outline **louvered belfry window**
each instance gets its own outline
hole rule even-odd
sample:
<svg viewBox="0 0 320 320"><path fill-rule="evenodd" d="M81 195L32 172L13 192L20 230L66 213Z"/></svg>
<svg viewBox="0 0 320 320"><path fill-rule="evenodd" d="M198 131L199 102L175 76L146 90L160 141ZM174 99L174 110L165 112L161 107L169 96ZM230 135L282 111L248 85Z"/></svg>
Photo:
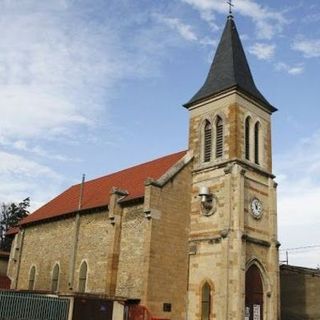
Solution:
<svg viewBox="0 0 320 320"><path fill-rule="evenodd" d="M212 146L212 132L211 123L207 120L206 119L204 130L204 162L208 162L211 160Z"/></svg>
<svg viewBox="0 0 320 320"><path fill-rule="evenodd" d="M221 158L223 155L223 121L218 115L216 122L216 158Z"/></svg>
<svg viewBox="0 0 320 320"><path fill-rule="evenodd" d="M255 145L255 163L258 164L259 164L259 147L260 147L259 145L260 125L258 121L255 125L254 131Z"/></svg>
<svg viewBox="0 0 320 320"><path fill-rule="evenodd" d="M245 158L248 160L250 160L250 124L251 120L250 117L247 117L245 123Z"/></svg>

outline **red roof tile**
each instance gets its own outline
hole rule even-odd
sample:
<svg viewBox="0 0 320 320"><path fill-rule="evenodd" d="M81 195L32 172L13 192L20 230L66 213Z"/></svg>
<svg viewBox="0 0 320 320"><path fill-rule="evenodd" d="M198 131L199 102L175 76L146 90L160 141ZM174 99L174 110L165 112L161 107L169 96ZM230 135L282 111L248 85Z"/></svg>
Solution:
<svg viewBox="0 0 320 320"><path fill-rule="evenodd" d="M85 182L83 190L82 210L101 207L108 205L110 194L112 187L120 188L129 192L126 200L136 199L144 196L144 181L148 178L158 179L169 169L187 153L183 151L173 154L145 163L108 175L92 180ZM77 211L81 184L78 184L71 187L21 221L21 225L28 224L34 222L53 218Z"/></svg>

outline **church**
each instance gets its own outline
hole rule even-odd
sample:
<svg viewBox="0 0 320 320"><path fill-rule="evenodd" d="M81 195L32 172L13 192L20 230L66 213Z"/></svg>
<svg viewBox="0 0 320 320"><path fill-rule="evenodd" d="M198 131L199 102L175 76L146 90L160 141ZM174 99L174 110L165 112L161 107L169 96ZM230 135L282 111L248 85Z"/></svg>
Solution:
<svg viewBox="0 0 320 320"><path fill-rule="evenodd" d="M276 110L260 92L254 82L232 14L228 18L207 77L202 86L184 106L189 115L189 137L188 150L182 151L89 181L71 187L21 221L13 242L8 269L12 289L45 292L58 295L74 295L103 297L111 301L122 301L142 306L147 309L154 319L189 320L275 320L280 318L279 275L277 224L276 184L272 170L271 116ZM122 316L112 318L122 320Z"/></svg>

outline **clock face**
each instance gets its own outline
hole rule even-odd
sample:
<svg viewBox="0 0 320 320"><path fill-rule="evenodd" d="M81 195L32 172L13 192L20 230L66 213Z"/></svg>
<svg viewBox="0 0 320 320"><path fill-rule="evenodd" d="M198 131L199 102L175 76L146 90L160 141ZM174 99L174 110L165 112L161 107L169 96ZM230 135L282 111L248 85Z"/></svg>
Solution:
<svg viewBox="0 0 320 320"><path fill-rule="evenodd" d="M259 199L255 198L251 201L251 211L252 213L255 218L259 218L262 214L263 208L262 203Z"/></svg>

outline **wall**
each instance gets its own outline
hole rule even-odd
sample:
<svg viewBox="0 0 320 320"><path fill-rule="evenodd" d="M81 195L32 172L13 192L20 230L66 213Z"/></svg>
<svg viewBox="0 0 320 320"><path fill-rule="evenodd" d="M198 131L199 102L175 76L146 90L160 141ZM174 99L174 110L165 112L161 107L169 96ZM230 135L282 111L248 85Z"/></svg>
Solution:
<svg viewBox="0 0 320 320"><path fill-rule="evenodd" d="M320 269L311 269L292 266L282 265L280 269L281 293L281 320L288 320L302 319L306 320L316 320L320 319Z"/></svg>
<svg viewBox="0 0 320 320"><path fill-rule="evenodd" d="M176 176L168 181L162 188L152 185L146 186L145 211L150 211L152 217L148 222L148 228L146 232L145 253L145 265L144 269L145 275L145 296L142 303L149 308L153 316L166 319L186 319L186 314L188 262L188 240L189 226L191 174L190 171L191 167L189 163ZM164 312L163 307L164 303L171 304L171 312Z"/></svg>
<svg viewBox="0 0 320 320"><path fill-rule="evenodd" d="M27 289L30 269L32 265L36 266L36 271L35 290L51 290L51 283L52 271L56 262L60 264L59 292L71 292L68 286L69 276L70 260L72 247L74 224L74 216L66 219L49 222L31 226L27 226L24 230L23 245L19 250L21 254L21 258L17 288L20 289ZM112 232L112 227L108 221L106 212L80 215L79 241L78 244L74 278L75 280L73 289L77 292L80 263L85 259L88 263L88 271L87 292L103 293L105 289L105 281L106 255L108 252L108 246ZM16 256L14 261L10 259L9 274L11 278L15 278L17 268L20 258ZM22 235L21 234L15 239L11 253L11 257L14 257L17 245Z"/></svg>
<svg viewBox="0 0 320 320"><path fill-rule="evenodd" d="M144 255L145 235L147 220L144 216L143 205L133 205L123 208L121 237L119 261L116 294L117 296L126 297L132 299L141 299L143 295L143 280L144 276L143 271Z"/></svg>
<svg viewBox="0 0 320 320"><path fill-rule="evenodd" d="M0 275L6 275L7 273L8 262L9 258L9 254L5 252L0 252Z"/></svg>

